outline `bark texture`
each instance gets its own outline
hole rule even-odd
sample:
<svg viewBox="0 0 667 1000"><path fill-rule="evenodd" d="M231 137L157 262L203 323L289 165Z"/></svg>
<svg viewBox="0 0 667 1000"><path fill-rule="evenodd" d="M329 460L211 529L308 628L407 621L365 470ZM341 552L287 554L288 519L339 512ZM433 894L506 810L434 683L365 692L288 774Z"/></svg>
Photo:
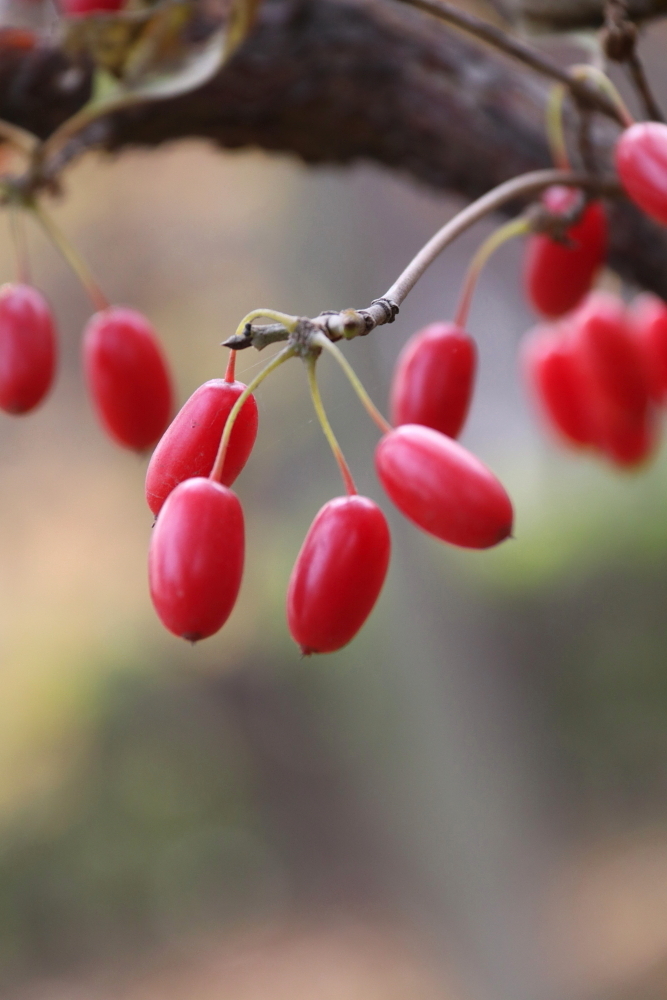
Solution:
<svg viewBox="0 0 667 1000"><path fill-rule="evenodd" d="M548 83L437 21L390 0L266 0L257 27L237 55L211 83L194 93L115 114L95 130L94 141L112 151L130 145L151 145L188 136L204 137L228 148L251 146L296 154L308 163L348 163L364 159L397 169L430 186L472 198L516 174L550 165L542 121ZM58 52L40 49L27 52L0 49L0 116L44 136L85 101L90 85L86 71L72 69ZM612 263L624 276L667 297L667 233L644 218L623 200L612 205ZM601 169L609 168L609 151L619 129L600 117L593 126L594 146Z"/></svg>

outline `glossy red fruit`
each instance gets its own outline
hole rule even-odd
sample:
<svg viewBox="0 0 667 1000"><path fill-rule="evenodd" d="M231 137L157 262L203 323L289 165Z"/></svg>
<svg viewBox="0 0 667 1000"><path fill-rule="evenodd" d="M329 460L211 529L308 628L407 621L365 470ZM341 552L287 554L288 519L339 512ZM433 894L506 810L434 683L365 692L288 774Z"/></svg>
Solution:
<svg viewBox="0 0 667 1000"><path fill-rule="evenodd" d="M624 303L617 297L607 293L595 292L590 295L580 309L572 318L577 350L591 382L608 405L633 418L643 419L649 405L649 389L643 360L639 344L631 329Z"/></svg>
<svg viewBox="0 0 667 1000"><path fill-rule="evenodd" d="M395 425L414 423L431 427L455 439L463 427L471 401L476 365L476 346L471 337L455 323L432 323L409 339L398 358L392 383L390 400L391 422Z"/></svg>
<svg viewBox="0 0 667 1000"><path fill-rule="evenodd" d="M633 302L629 317L631 326L638 341L645 363L645 369L651 395L654 401L661 403L667 402L667 305L656 296L649 294L642 294Z"/></svg>
<svg viewBox="0 0 667 1000"><path fill-rule="evenodd" d="M356 495L334 498L323 506L312 523L292 571L287 596L287 615L290 632L304 654L333 652L346 645L360 629L370 613L380 593L388 567L391 543L387 522L380 508L370 499Z"/></svg>
<svg viewBox="0 0 667 1000"><path fill-rule="evenodd" d="M607 223L604 209L600 202L593 201L586 206L579 221L567 230L567 243L562 243L545 234L536 234L529 238L526 252L524 280L528 298L536 310L546 317L557 318L575 308L590 288L600 267L605 259L607 247ZM545 191L543 202L550 211L557 214L564 213L571 209L581 194L575 189L556 186Z"/></svg>
<svg viewBox="0 0 667 1000"><path fill-rule="evenodd" d="M234 404L246 387L242 382L217 379L207 382L198 388L180 410L155 448L148 466L146 480L146 499L151 510L157 515L170 491L187 478L210 475L215 460L226 420ZM248 459L256 438L258 422L257 404L252 394L243 405L236 419L226 453L221 482L229 487L238 476Z"/></svg>
<svg viewBox="0 0 667 1000"><path fill-rule="evenodd" d="M63 13L68 16L83 16L98 13L111 13L121 10L125 5L126 0L58 0L58 4Z"/></svg>
<svg viewBox="0 0 667 1000"><path fill-rule="evenodd" d="M418 425L404 425L386 434L376 448L376 469L383 486L400 511L420 528L442 540L464 547L483 549L499 543L511 534L513 517L511 501L498 479L473 455L454 440L432 429Z"/></svg>
<svg viewBox="0 0 667 1000"><path fill-rule="evenodd" d="M558 327L538 327L526 335L522 346L521 355L522 367L529 387L548 422L568 443L579 447L595 444L598 436L590 400L590 387L584 374L573 339L566 330Z"/></svg>
<svg viewBox="0 0 667 1000"><path fill-rule="evenodd" d="M130 308L112 307L93 315L86 328L83 343L84 368L90 394L102 424L117 443L138 451L143 451L157 442L169 424L172 408L172 388L166 361L155 332L145 317Z"/></svg>
<svg viewBox="0 0 667 1000"><path fill-rule="evenodd" d="M168 497L153 529L149 554L149 582L152 601L163 624L176 635L192 642L207 637L218 631L229 617L237 597L242 577L244 556L244 519L239 499L230 489L206 478L193 478L181 483Z"/></svg>
<svg viewBox="0 0 667 1000"><path fill-rule="evenodd" d="M56 335L54 323L50 310L43 296L34 288L25 284L6 284L0 288L0 408L11 414L23 414L35 408L44 398L52 384L56 362Z"/></svg>
<svg viewBox="0 0 667 1000"><path fill-rule="evenodd" d="M628 196L648 215L663 225L667 225L667 125L657 122L641 122L633 125L622 133L617 143L615 151L615 161L618 174Z"/></svg>

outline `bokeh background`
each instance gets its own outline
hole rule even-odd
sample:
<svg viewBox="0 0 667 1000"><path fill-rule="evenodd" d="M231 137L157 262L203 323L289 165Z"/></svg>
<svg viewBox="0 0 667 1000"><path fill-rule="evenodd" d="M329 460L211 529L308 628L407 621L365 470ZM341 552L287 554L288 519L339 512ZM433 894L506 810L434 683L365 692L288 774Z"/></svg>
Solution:
<svg viewBox="0 0 667 1000"><path fill-rule="evenodd" d="M324 401L361 490L384 506L395 542L390 574L377 608L357 640L337 654L302 660L285 627L284 604L288 575L308 525L321 505L341 491L338 472L311 409L304 372L296 360L278 371L259 391L260 433L251 461L237 483L247 520L247 563L240 601L219 635L191 648L164 631L149 605L145 564L152 519L142 496L146 461L114 448L96 425L81 378L80 337L91 307L56 251L29 226L33 279L53 303L61 335L61 371L51 398L31 417L0 420L0 995L13 1000L382 1000L658 999L667 993L667 445L640 474L620 474L596 461L564 452L541 428L521 383L516 357L520 337L534 321L521 295L521 245L504 247L484 273L470 321L481 355L479 384L463 441L499 474L517 505L516 539L486 553L457 552L421 534L389 508L373 473L374 429L334 364L320 364ZM53 214L89 262L111 300L143 310L160 330L182 402L202 382L225 371L224 339L248 310L264 305L298 314L368 303L388 286L413 253L459 206L371 166L310 171L288 157L223 152L193 141L112 159L90 156L69 171ZM493 224L480 225L442 256L405 304L396 323L345 347L349 357L381 408L401 343L421 325L451 315L468 257ZM644 44L659 78L667 33L658 26ZM7 221L0 219L0 277L14 277ZM238 357L240 378L250 378L267 358L247 351Z"/></svg>

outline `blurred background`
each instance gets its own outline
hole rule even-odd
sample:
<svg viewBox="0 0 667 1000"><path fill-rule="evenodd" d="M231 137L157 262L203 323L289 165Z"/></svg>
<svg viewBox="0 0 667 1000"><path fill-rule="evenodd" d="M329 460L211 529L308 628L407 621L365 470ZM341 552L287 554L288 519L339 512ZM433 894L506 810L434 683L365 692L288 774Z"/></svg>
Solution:
<svg viewBox="0 0 667 1000"><path fill-rule="evenodd" d="M667 445L641 473L620 474L590 458L563 453L538 424L517 371L516 344L534 320L522 298L520 245L505 246L485 272L470 319L481 357L480 381L463 441L501 477L517 506L516 539L486 553L455 551L421 534L391 510L373 474L374 430L339 371L324 358L320 367L325 404L361 490L382 504L392 527L394 556L382 598L358 639L337 654L302 660L286 629L283 604L291 566L317 509L341 490L337 469L312 412L304 372L295 360L260 387L260 438L237 486L246 513L248 553L240 601L221 633L193 648L164 631L149 604L145 564L152 519L142 496L146 462L113 447L96 424L81 380L79 344L90 306L57 252L29 227L33 279L54 306L61 334L61 369L55 391L35 415L0 420L0 995L13 1000L311 1000L585 1000L656 1000L667 995ZM202 381L223 375L227 353L218 346L248 310L262 305L298 314L367 303L384 291L416 250L460 206L377 169L309 170L289 158L224 152L195 141L112 159L90 156L69 171L55 217L90 263L110 299L145 311L163 337L182 403ZM444 254L409 298L395 323L345 349L378 405L384 409L392 367L403 341L423 324L450 317L469 255L494 224L480 225ZM7 220L0 218L0 279L14 277ZM238 376L248 381L267 358L247 351L238 356ZM645 45L657 69L667 34L657 27Z"/></svg>

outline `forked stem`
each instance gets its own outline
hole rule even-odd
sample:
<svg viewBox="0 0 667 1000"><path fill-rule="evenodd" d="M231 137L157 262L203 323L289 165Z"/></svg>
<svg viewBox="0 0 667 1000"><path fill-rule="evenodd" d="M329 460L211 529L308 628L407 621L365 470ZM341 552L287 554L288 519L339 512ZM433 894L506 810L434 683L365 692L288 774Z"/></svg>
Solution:
<svg viewBox="0 0 667 1000"><path fill-rule="evenodd" d="M317 380L316 372L317 358L313 355L308 355L306 362L310 391L313 405L324 434L331 448L340 470L347 494L351 496L357 493L356 487L347 463L329 422L322 401Z"/></svg>
<svg viewBox="0 0 667 1000"><path fill-rule="evenodd" d="M455 314L454 323L461 328L466 327L473 296L480 275L487 261L497 249L512 238L529 233L530 229L530 221L524 217L519 217L496 229L480 246L473 257L466 273L458 306Z"/></svg>
<svg viewBox="0 0 667 1000"><path fill-rule="evenodd" d="M619 92L608 76L599 68L590 64L577 64L570 68L571 75L576 79L592 81L607 96L611 99L617 109L619 118L626 128L631 127L635 121Z"/></svg>
<svg viewBox="0 0 667 1000"><path fill-rule="evenodd" d="M281 324L289 333L293 333L299 318L294 316L270 309L259 309L253 310L245 316L238 326L234 336L238 337L242 336L246 328L259 318L264 318L271 319L275 322Z"/></svg>
<svg viewBox="0 0 667 1000"><path fill-rule="evenodd" d="M9 221L12 245L14 253L16 278L19 283L30 284L30 271L26 237L24 222L24 218L18 206L10 203L9 210Z"/></svg>
<svg viewBox="0 0 667 1000"><path fill-rule="evenodd" d="M295 354L293 346L287 346L275 356L249 384L237 399L227 418L214 464L210 474L209 478L220 483L227 450L233 427L240 411L246 401L252 393L264 380L269 375L287 360Z"/></svg>
<svg viewBox="0 0 667 1000"><path fill-rule="evenodd" d="M329 352L337 361L345 373L363 405L371 418L383 434L392 430L391 426L382 415L373 402L345 356L334 343L321 333L315 333L312 338L311 342Z"/></svg>
<svg viewBox="0 0 667 1000"><path fill-rule="evenodd" d="M80 254L74 248L47 212L34 200L29 207L45 231L47 235L59 250L78 278L91 300L95 309L101 311L109 308L109 302L99 286L90 269Z"/></svg>

